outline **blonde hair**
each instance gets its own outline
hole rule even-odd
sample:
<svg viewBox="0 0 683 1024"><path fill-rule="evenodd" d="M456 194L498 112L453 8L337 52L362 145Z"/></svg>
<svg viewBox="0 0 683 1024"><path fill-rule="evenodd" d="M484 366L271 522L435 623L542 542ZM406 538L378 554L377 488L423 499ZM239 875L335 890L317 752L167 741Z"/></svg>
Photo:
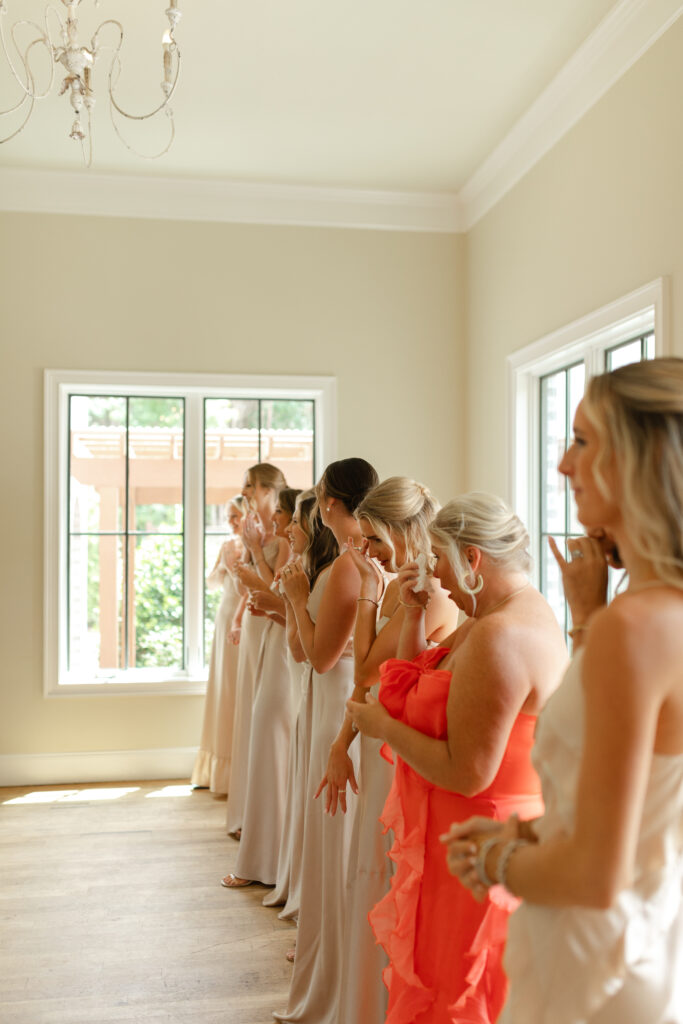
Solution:
<svg viewBox="0 0 683 1024"><path fill-rule="evenodd" d="M243 495L239 494L228 500L226 507L226 512L228 512L230 506L234 506L242 519L248 510L248 506L246 500Z"/></svg>
<svg viewBox="0 0 683 1024"><path fill-rule="evenodd" d="M683 359L670 357L627 365L609 373L594 377L588 383L583 404L584 412L598 433L599 449L593 468L596 484L605 498L618 503L629 538L637 554L650 562L659 578L676 587L683 588ZM619 494L611 494L605 478L605 468L612 458L618 474Z"/></svg>
<svg viewBox="0 0 683 1024"><path fill-rule="evenodd" d="M398 572L394 540L397 535L404 541L407 561L412 561L421 553L429 554L431 546L429 527L440 507L438 502L427 488L412 479L397 476L389 478L370 490L357 507L355 513L357 519L365 519L376 534L391 550L390 572Z"/></svg>
<svg viewBox="0 0 683 1024"><path fill-rule="evenodd" d="M471 576L471 569L465 554L466 547L471 546L478 548L497 566L506 570L528 573L531 569L532 561L529 551L529 535L522 522L500 497L481 492L471 492L449 502L439 511L430 527L430 535L435 546L443 549L453 569L459 586L466 591L472 588L467 578Z"/></svg>
<svg viewBox="0 0 683 1024"><path fill-rule="evenodd" d="M275 466L269 463L259 463L250 467L247 471L247 475L251 484L259 483L264 488L272 489L275 493L275 497L277 498L279 491L287 486L285 477L281 470Z"/></svg>

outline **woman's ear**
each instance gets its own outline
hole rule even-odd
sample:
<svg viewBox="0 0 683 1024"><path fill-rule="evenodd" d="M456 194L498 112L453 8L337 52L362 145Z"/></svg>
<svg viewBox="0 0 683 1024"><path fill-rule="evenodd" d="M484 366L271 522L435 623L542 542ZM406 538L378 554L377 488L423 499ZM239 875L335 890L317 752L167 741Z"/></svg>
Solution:
<svg viewBox="0 0 683 1024"><path fill-rule="evenodd" d="M470 545L465 548L465 556L468 562L468 564L473 573L477 573L481 564L482 556L481 550L473 545Z"/></svg>

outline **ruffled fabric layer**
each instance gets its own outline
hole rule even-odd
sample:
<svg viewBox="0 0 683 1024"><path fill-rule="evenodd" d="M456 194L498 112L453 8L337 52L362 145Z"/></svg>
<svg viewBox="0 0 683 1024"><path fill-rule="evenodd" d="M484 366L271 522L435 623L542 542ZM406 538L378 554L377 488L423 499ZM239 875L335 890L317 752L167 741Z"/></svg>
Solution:
<svg viewBox="0 0 683 1024"><path fill-rule="evenodd" d="M435 830L446 829L451 820L463 820L471 814L482 813L495 816L493 793L470 800L434 787L397 758L397 772L381 818L386 831L393 830L394 842L389 855L396 865L389 892L368 916L378 942L391 961L383 976L390 993L390 1009L385 1024L490 1024L497 1019L505 999L507 984L502 965L509 916L518 904L501 886L491 889L487 902L481 906L453 879L437 878L444 894L440 919L425 924L426 859L431 884L436 874L445 875L445 851L435 849ZM446 704L452 675L436 667L446 653L444 648L428 650L412 663L392 659L382 666L381 701L391 714L431 736L446 738ZM459 965L446 963L449 943L435 942L440 929L459 929L458 948L466 951ZM435 961L429 964L431 983L420 965L420 946L424 965L431 944ZM392 752L385 746L381 752L389 761ZM424 929L431 924L434 930L430 937ZM440 964L436 946L442 946Z"/></svg>

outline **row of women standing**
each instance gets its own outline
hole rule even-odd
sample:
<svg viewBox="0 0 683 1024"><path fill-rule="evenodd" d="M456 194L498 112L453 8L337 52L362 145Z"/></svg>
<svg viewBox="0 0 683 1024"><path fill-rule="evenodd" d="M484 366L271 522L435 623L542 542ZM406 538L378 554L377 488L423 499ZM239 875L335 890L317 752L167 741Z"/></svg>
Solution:
<svg viewBox="0 0 683 1024"><path fill-rule="evenodd" d="M250 469L243 493L257 514L243 525L246 554L232 566L242 590L228 637L240 636L228 805L228 831L241 838L235 873L222 880L229 889L257 882L274 887L264 901L299 923L289 1005L273 1014L277 1020L318 1024L493 1024L503 1012L507 1024L670 1024L683 1020L674 979L680 966L683 792L683 543L683 373L680 360L666 360L593 379L577 415L575 444L560 466L575 488L579 519L597 539L570 540L571 561L555 555L568 581L577 643L584 640L590 692L574 668L555 695L567 658L562 633L545 600L529 583L528 535L517 517L492 495L465 495L440 509L426 488L402 477L381 482L362 458L329 465L315 491L298 495L288 527L291 500L276 469L261 464ZM615 539L633 582L605 613L597 607L604 601L605 537ZM609 615L628 620L627 659L599 625ZM632 481L644 470L657 497L647 516L631 511L641 497ZM537 717L547 703L534 761L544 785L546 814L530 752ZM646 647L656 680L650 688L632 639L635 632ZM512 935L506 954L507 922L521 895L530 901ZM640 625L643 616L658 636L656 653ZM212 755L205 749L197 760L205 769ZM467 617L456 631L458 610ZM626 700L619 690L627 673Z"/></svg>

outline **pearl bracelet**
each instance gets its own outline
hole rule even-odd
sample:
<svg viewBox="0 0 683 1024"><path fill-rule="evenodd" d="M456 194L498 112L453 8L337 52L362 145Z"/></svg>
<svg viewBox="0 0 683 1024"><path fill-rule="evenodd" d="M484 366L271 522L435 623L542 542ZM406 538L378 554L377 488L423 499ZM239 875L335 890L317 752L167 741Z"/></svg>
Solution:
<svg viewBox="0 0 683 1024"><path fill-rule="evenodd" d="M518 838L507 842L503 847L496 866L496 881L509 891L510 891L507 881L507 872L510 859L514 853L522 847L530 845L528 840Z"/></svg>
<svg viewBox="0 0 683 1024"><path fill-rule="evenodd" d="M486 868L486 859L491 849L500 844L500 839L497 833L496 835L485 840L478 849L474 865L476 873L481 884L488 889L497 883L489 877Z"/></svg>

